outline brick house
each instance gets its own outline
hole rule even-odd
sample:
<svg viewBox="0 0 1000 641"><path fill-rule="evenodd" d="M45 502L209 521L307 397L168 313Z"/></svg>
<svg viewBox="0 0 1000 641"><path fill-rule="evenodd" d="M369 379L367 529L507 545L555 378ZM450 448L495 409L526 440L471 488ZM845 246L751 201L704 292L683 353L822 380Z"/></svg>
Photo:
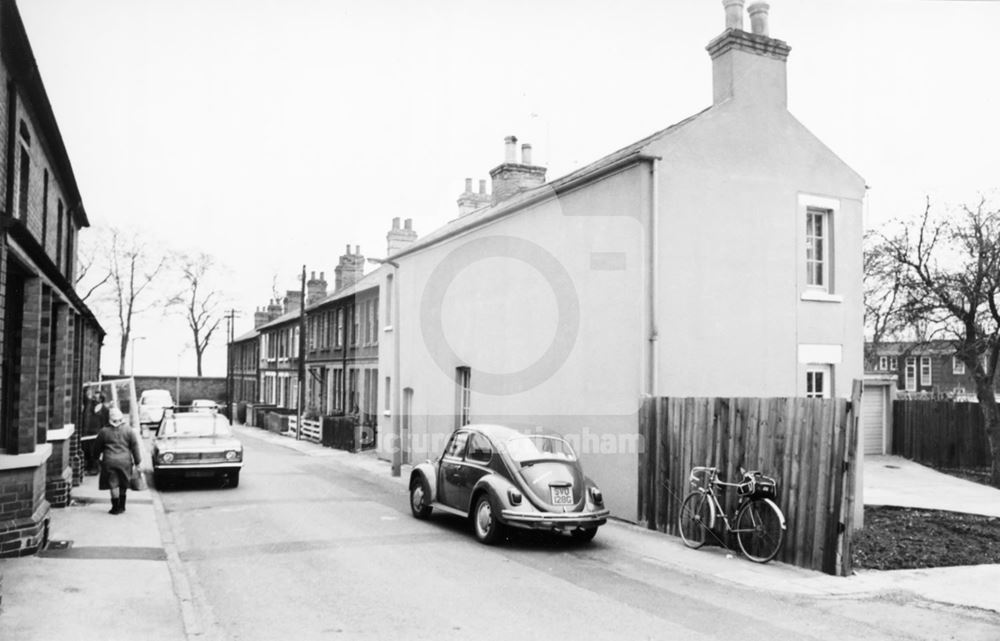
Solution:
<svg viewBox="0 0 1000 641"><path fill-rule="evenodd" d="M358 249L353 255L348 246L347 253L340 258L334 293L311 302L306 311L306 413L315 416L354 415L361 424L369 429L368 434L374 435L378 427L378 408L379 283L381 279L378 271L363 276L364 258Z"/></svg>
<svg viewBox="0 0 1000 641"><path fill-rule="evenodd" d="M98 378L100 348L105 332L74 290L77 237L80 229L89 225L72 168L15 2L8 0L0 2L0 114L0 180L5 187L0 238L0 347L3 365L0 369L0 557L34 554L46 541L51 507L67 506L71 487L83 478L76 427L82 417L82 382Z"/></svg>
<svg viewBox="0 0 1000 641"><path fill-rule="evenodd" d="M255 328L236 338L228 345L228 359L230 404L236 404L257 403L259 396L259 370L260 350L259 331ZM261 324L271 320L265 316Z"/></svg>
<svg viewBox="0 0 1000 641"><path fill-rule="evenodd" d="M300 291L288 290L285 297L280 305L273 302L268 306L272 309L279 307L283 312L270 321L257 328L259 335L258 367L259 379L259 401L286 410L294 410L298 408L298 383L299 341L302 299Z"/></svg>
<svg viewBox="0 0 1000 641"><path fill-rule="evenodd" d="M926 342L902 341L883 342L869 347L873 354L871 373L891 375L896 378L898 390L913 393L926 393L951 396L960 399L975 400L975 384L971 373L963 362L955 356L954 344L944 339ZM1000 393L1000 382L996 389Z"/></svg>

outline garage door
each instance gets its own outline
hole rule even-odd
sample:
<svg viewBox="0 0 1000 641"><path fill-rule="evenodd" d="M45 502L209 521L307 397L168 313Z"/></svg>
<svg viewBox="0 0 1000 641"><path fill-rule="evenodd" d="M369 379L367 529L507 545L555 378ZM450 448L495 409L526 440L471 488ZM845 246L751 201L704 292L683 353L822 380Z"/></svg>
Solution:
<svg viewBox="0 0 1000 641"><path fill-rule="evenodd" d="M864 391L862 404L863 444L865 454L884 454L884 446L886 386L879 385L866 387Z"/></svg>

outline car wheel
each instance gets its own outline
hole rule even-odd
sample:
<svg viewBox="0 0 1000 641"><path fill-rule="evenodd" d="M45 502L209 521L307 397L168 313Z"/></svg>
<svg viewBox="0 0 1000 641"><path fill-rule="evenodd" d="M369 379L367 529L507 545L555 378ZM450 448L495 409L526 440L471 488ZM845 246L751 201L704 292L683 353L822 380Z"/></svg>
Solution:
<svg viewBox="0 0 1000 641"><path fill-rule="evenodd" d="M503 525L498 520L488 493L484 493L479 496L472 514L473 529L476 537L480 542L489 545L495 544L502 538L503 530Z"/></svg>
<svg viewBox="0 0 1000 641"><path fill-rule="evenodd" d="M168 479L165 473L154 471L153 474L153 481L154 487L158 490L162 490L166 488L168 484Z"/></svg>
<svg viewBox="0 0 1000 641"><path fill-rule="evenodd" d="M431 514L432 510L430 503L430 492L426 482L422 477L418 477L411 482L410 489L410 506L414 517L418 519L425 519Z"/></svg>
<svg viewBox="0 0 1000 641"><path fill-rule="evenodd" d="M235 488L239 486L240 476L240 472L238 469L237 471L231 472L227 474L228 487Z"/></svg>
<svg viewBox="0 0 1000 641"><path fill-rule="evenodd" d="M571 535L573 540L583 543L589 542L593 540L597 532L597 527L593 528L581 528L572 531Z"/></svg>

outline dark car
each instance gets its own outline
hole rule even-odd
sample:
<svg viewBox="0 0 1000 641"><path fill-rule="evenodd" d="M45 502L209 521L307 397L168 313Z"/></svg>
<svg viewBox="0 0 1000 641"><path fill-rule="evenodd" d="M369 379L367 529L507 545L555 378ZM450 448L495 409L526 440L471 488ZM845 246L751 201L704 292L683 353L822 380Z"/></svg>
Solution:
<svg viewBox="0 0 1000 641"><path fill-rule="evenodd" d="M590 541L609 515L598 487L586 476L572 447L561 437L539 434L527 435L507 427L494 425L467 425L454 432L440 458L417 465L410 475L410 502L413 515L420 519L427 518L434 509L470 518L476 538L487 545L502 541L506 527L565 532L582 541Z"/></svg>
<svg viewBox="0 0 1000 641"><path fill-rule="evenodd" d="M213 412L183 411L175 408L166 412L153 439L152 446L153 478L157 487L161 488L178 478L213 478L225 483L230 487L238 487L243 460L243 447L241 442L235 438L225 417Z"/></svg>

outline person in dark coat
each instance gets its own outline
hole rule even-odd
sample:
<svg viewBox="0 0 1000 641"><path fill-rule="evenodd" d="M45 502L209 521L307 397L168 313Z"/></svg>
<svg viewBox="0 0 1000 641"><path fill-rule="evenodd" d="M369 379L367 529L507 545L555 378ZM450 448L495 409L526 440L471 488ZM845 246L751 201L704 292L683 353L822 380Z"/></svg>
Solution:
<svg viewBox="0 0 1000 641"><path fill-rule="evenodd" d="M125 511L126 497L133 468L141 463L141 455L138 440L133 429L125 424L125 419L120 409L112 408L109 412L109 425L100 429L95 442L96 450L99 454L101 461L101 474L99 478L99 489L106 489L110 491L112 507L109 514L119 514Z"/></svg>
<svg viewBox="0 0 1000 641"><path fill-rule="evenodd" d="M99 474L99 463L98 458L100 453L95 446L96 436L102 428L109 424L109 409L105 403L104 394L98 391L89 399L85 414L84 427L81 441L85 462L85 470L87 474Z"/></svg>

